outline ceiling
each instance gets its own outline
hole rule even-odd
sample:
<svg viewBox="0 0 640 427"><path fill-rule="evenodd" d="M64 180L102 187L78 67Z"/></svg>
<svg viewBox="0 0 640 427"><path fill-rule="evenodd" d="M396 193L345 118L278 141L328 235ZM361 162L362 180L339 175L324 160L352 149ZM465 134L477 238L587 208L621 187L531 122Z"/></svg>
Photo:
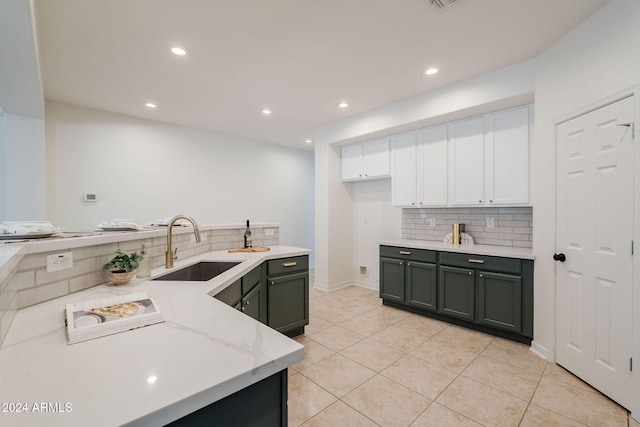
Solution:
<svg viewBox="0 0 640 427"><path fill-rule="evenodd" d="M36 20L43 87L47 99L121 114L225 133L254 140L312 149L304 140L313 138L313 129L498 68L533 58L609 1L603 0L462 0L440 11L423 0L36 0ZM172 55L167 47L174 45L185 47L189 53L185 58ZM441 70L435 76L425 76L424 69L434 66ZM265 107L273 111L269 117L260 113ZM144 106L147 101L158 105L154 110ZM342 100L350 104L348 108L337 107Z"/></svg>

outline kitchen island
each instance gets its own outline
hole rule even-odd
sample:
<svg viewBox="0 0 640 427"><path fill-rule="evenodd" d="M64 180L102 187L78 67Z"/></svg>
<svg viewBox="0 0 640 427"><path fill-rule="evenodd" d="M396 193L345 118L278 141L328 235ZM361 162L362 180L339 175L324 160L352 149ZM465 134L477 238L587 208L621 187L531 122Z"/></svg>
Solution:
<svg viewBox="0 0 640 427"><path fill-rule="evenodd" d="M207 252L176 263L175 269L200 261L241 261L238 265L206 282L153 281L137 279L125 286L101 285L22 309L18 311L0 349L0 417L0 425L93 425L163 425L181 418L283 371L303 358L303 346L212 297L266 260L309 254L310 250L276 245L269 252L229 254L226 250ZM66 341L63 310L66 304L144 291L157 302L166 322L70 345ZM164 266L152 270L152 277L166 273Z"/></svg>

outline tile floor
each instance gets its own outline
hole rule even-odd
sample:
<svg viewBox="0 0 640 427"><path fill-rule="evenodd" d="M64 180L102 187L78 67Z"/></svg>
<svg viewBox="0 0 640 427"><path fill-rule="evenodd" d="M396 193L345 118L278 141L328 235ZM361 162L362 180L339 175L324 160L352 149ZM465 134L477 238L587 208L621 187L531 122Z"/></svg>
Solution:
<svg viewBox="0 0 640 427"><path fill-rule="evenodd" d="M304 335L296 338L305 348L305 359L289 368L289 426L295 426L525 426L623 426L640 427L625 410L563 369L540 358L523 345L382 305L377 292L355 286L329 292L312 289L310 297L310 323Z"/></svg>

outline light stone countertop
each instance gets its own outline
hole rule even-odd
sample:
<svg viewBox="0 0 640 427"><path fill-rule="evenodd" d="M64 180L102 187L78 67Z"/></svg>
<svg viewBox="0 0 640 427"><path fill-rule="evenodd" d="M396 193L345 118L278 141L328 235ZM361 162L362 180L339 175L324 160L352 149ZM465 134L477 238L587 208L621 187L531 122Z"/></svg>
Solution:
<svg viewBox="0 0 640 427"><path fill-rule="evenodd" d="M396 239L392 240L385 240L377 242L381 245L402 247L440 251L481 255L534 260L535 258L531 248L523 248L489 245L479 245L477 244L456 246L436 241L431 241L407 239Z"/></svg>
<svg viewBox="0 0 640 427"><path fill-rule="evenodd" d="M278 372L303 359L303 346L285 336L211 297L264 261L270 259L309 254L310 250L276 245L268 252L230 254L226 251L213 251L176 263L174 270L199 261L239 261L243 262L207 282L187 282L134 280L131 284L119 287L103 285L19 310L0 351L0 403L27 404L28 413L0 413L0 425L28 426L63 425L67 426L162 425L179 418ZM145 292L157 302L166 322L70 345L66 341L63 310L66 304L137 292ZM60 412L33 412L33 404L50 403ZM152 270L152 278L166 272L163 266Z"/></svg>

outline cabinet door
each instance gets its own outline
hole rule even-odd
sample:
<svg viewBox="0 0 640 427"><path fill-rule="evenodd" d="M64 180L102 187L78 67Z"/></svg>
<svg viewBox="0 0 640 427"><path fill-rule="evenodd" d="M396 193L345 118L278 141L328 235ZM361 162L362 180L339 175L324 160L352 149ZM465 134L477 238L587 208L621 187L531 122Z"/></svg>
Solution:
<svg viewBox="0 0 640 427"><path fill-rule="evenodd" d="M363 144L359 143L341 147L341 160L342 180L355 180L362 179L363 171Z"/></svg>
<svg viewBox="0 0 640 427"><path fill-rule="evenodd" d="M363 153L364 155L364 178L375 178L388 177L390 174L390 148L388 138L381 139L367 142L364 143Z"/></svg>
<svg viewBox="0 0 640 427"><path fill-rule="evenodd" d="M520 276L496 273L483 271L478 271L478 291L479 295L478 318L479 323L493 327L518 333L522 333L522 281Z"/></svg>
<svg viewBox="0 0 640 427"><path fill-rule="evenodd" d="M285 332L308 325L308 272L301 273L297 273L268 278L268 285L267 306L268 326L281 332Z"/></svg>
<svg viewBox="0 0 640 427"><path fill-rule="evenodd" d="M418 153L417 201L419 206L447 206L448 196L448 176L447 178L448 170L447 160L448 156L447 129L446 125L432 127L419 131L418 136Z"/></svg>
<svg viewBox="0 0 640 427"><path fill-rule="evenodd" d="M520 205L529 203L529 107L523 107L515 109L498 112L486 116L486 133L485 137L486 197L489 205Z"/></svg>
<svg viewBox="0 0 640 427"><path fill-rule="evenodd" d="M448 144L449 201L452 206L476 206L484 204L484 170L483 117L459 121L451 124L448 128L449 139Z"/></svg>
<svg viewBox="0 0 640 427"><path fill-rule="evenodd" d="M392 206L401 207L417 207L416 203L417 187L417 157L416 132L406 133L407 134L396 135L391 138L392 176Z"/></svg>
<svg viewBox="0 0 640 427"><path fill-rule="evenodd" d="M261 283L254 287L250 292L245 295L241 302L241 306L240 310L245 314L265 324L267 320L266 311L266 295L264 295L263 286Z"/></svg>
<svg viewBox="0 0 640 427"><path fill-rule="evenodd" d="M440 266L439 271L438 294L438 311L447 315L471 321L475 320L475 283L474 270L462 268L445 266Z"/></svg>
<svg viewBox="0 0 640 427"><path fill-rule="evenodd" d="M404 284L405 276L404 261L399 259L380 257L380 297L387 300L403 303L405 300L405 288Z"/></svg>
<svg viewBox="0 0 640 427"><path fill-rule="evenodd" d="M407 261L406 270L406 304L432 311L436 311L437 305L436 297L437 293L436 286L437 282L436 265L411 261Z"/></svg>

